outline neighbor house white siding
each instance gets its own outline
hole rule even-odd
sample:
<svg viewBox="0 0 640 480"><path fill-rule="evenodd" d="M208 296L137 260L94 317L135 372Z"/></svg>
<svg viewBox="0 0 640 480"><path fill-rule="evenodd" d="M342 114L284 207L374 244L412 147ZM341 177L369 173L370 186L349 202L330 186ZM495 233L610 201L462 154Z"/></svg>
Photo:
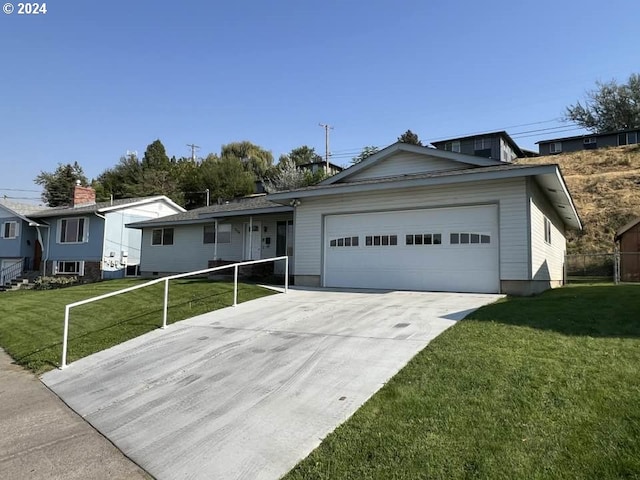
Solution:
<svg viewBox="0 0 640 480"><path fill-rule="evenodd" d="M423 154L416 154L408 152L399 152L384 159L372 166L354 174L344 179L344 183L368 179L401 175L424 173L428 172L469 168L470 165L454 161L433 157L427 157Z"/></svg>
<svg viewBox="0 0 640 480"><path fill-rule="evenodd" d="M299 276L315 276L319 283L322 267L323 215L342 213L357 213L402 210L417 208L431 208L498 203L500 246L500 280L527 280L529 270L528 255L529 247L527 209L528 198L525 178L516 178L511 180L476 182L457 185L451 185L322 197L315 199L303 198L301 204L296 208L294 224L296 241L294 275Z"/></svg>
<svg viewBox="0 0 640 480"><path fill-rule="evenodd" d="M531 274L533 280L558 282L563 280L564 261L566 249L565 227L540 188L533 179L529 179L529 197L531 216ZM545 217L551 221L551 243L545 242Z"/></svg>

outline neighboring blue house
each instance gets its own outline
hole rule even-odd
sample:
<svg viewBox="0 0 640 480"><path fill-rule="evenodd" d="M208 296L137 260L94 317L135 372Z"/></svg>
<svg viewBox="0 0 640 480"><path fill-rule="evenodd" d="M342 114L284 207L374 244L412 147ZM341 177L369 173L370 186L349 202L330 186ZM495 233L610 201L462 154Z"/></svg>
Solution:
<svg viewBox="0 0 640 480"><path fill-rule="evenodd" d="M17 277L25 271L37 269L41 259L41 244L38 240L37 231L34 227L30 226L32 222L28 216L35 212L44 210L43 206L24 204L0 199L0 285L3 285Z"/></svg>
<svg viewBox="0 0 640 480"><path fill-rule="evenodd" d="M0 244L0 258L10 259L6 266L22 264L19 274L24 270L40 270L46 275L73 275L81 277L84 282L138 275L139 270L142 235L140 230L124 227L129 223L153 219L186 211L165 196L159 196L125 199L96 203L94 189L76 186L73 206L43 209L41 206L16 220L16 212L8 207L4 208L8 220L3 220L8 236L6 245ZM19 249L13 245L15 228L20 232Z"/></svg>

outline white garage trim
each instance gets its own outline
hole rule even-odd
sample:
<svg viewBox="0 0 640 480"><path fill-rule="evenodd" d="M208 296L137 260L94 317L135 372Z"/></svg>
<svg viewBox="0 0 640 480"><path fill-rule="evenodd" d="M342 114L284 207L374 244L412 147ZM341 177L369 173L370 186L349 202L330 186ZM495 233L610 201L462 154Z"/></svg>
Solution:
<svg viewBox="0 0 640 480"><path fill-rule="evenodd" d="M448 291L495 293L500 291L498 205L494 204L479 205L339 214L324 215L322 285L326 287L375 288L386 289Z"/></svg>

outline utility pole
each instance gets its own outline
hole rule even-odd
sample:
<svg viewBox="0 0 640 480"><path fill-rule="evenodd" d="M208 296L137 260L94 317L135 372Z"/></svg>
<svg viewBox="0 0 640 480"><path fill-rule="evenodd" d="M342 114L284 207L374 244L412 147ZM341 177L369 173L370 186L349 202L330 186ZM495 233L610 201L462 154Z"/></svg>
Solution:
<svg viewBox="0 0 640 480"><path fill-rule="evenodd" d="M193 144L187 144L187 146L191 148L191 157L192 161L196 162L196 155L195 153L197 149L200 149L200 146Z"/></svg>
<svg viewBox="0 0 640 480"><path fill-rule="evenodd" d="M325 173L328 174L329 170L329 130L333 130L333 127L327 124L325 124L319 123L319 126L323 127L325 130Z"/></svg>

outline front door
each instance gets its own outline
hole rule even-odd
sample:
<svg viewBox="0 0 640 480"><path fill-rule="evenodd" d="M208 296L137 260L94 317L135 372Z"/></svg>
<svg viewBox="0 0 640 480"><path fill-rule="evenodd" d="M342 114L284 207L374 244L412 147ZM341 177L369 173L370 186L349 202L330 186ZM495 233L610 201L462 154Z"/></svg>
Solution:
<svg viewBox="0 0 640 480"><path fill-rule="evenodd" d="M293 250L294 246L293 223L292 219L287 221L277 221L276 250L276 256L280 257L285 255L289 257L289 271L293 272ZM284 265L280 262L276 262L275 273L284 274Z"/></svg>
<svg viewBox="0 0 640 480"><path fill-rule="evenodd" d="M34 256L33 265L31 266L31 270L36 271L40 270L41 264L42 252L42 248L39 241L37 239L35 242L34 252Z"/></svg>
<svg viewBox="0 0 640 480"><path fill-rule="evenodd" d="M261 259L261 242L262 238L261 231L261 222L244 223L244 260L256 260Z"/></svg>

